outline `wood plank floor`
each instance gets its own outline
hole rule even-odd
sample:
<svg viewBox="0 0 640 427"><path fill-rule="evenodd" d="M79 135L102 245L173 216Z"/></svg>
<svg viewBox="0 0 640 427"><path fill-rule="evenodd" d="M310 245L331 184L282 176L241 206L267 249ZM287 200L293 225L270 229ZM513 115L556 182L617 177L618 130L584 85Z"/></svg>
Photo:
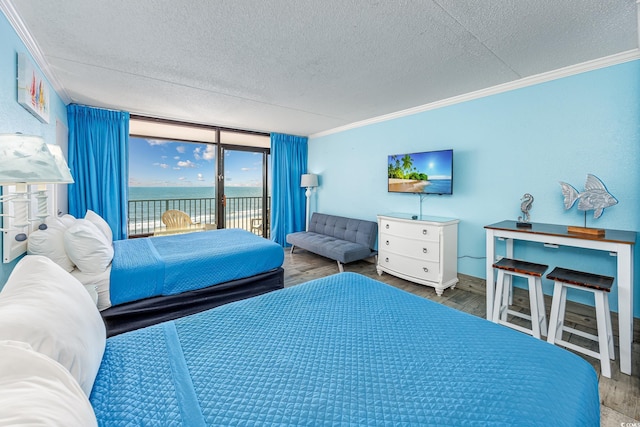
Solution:
<svg viewBox="0 0 640 427"><path fill-rule="evenodd" d="M600 376L600 361L586 356L582 356L592 364L598 373L601 404L601 425L606 427L613 426L619 427L623 423L640 422L640 341L640 321L636 320L634 335L632 377L619 372L618 360L612 362L612 379ZM480 317L485 317L485 283L483 279L458 274L460 281L455 288L446 290L442 296L437 296L433 288L415 284L387 274L378 276L373 262L361 261L345 265L345 271L356 272L420 296ZM335 262L299 249L291 255L288 247L285 251L285 287L293 286L311 280L337 273L338 269ZM593 308L568 301L567 306L567 325L582 330L595 334L596 322ZM528 294L517 288L514 292L514 303L520 310L528 311ZM568 341L584 346L586 344L581 337L571 336ZM616 313L612 313L612 321L617 343L617 320ZM551 296L544 296L548 315L551 304ZM616 355L620 354L616 344Z"/></svg>

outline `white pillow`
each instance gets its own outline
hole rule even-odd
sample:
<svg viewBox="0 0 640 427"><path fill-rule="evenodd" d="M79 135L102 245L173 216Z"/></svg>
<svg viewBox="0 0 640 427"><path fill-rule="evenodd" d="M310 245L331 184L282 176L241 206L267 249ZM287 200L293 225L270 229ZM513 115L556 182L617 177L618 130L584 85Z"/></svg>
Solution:
<svg viewBox="0 0 640 427"><path fill-rule="evenodd" d="M46 356L34 351L26 342L0 341L0 401L2 405L0 412L0 426L28 425L33 426L71 426L86 427L97 426L97 421L92 407L87 397L76 381L63 366Z"/></svg>
<svg viewBox="0 0 640 427"><path fill-rule="evenodd" d="M74 269L74 264L67 255L64 244L65 229L58 224L50 224L46 230L36 230L29 235L27 242L27 253L31 255L42 255L49 258L68 272Z"/></svg>
<svg viewBox="0 0 640 427"><path fill-rule="evenodd" d="M45 220L45 224L49 227L55 227L65 229L69 226L60 218L62 217L52 216L48 216Z"/></svg>
<svg viewBox="0 0 640 427"><path fill-rule="evenodd" d="M69 214L64 214L66 215L59 216L58 218L64 225L67 228L71 226L75 223L76 219L75 217Z"/></svg>
<svg viewBox="0 0 640 427"><path fill-rule="evenodd" d="M98 297L97 286L95 285L83 285L94 303L97 307L98 301Z"/></svg>
<svg viewBox="0 0 640 427"><path fill-rule="evenodd" d="M99 273L104 272L109 264L110 264L114 254L112 243L108 241L102 232L91 222L85 219L77 219L73 225L65 231L64 245L67 255L80 271L87 273Z"/></svg>
<svg viewBox="0 0 640 427"><path fill-rule="evenodd" d="M111 229L108 223L98 214L91 210L87 210L85 217L85 219L93 223L105 236L110 243L114 242L113 241L113 234Z"/></svg>
<svg viewBox="0 0 640 427"><path fill-rule="evenodd" d="M36 351L47 355L68 369L88 396L92 388L106 346L106 333L104 324L98 310L91 297L82 284L48 258L41 256L26 255L15 267L0 294L0 340L10 340L26 342Z"/></svg>
<svg viewBox="0 0 640 427"><path fill-rule="evenodd" d="M97 295L97 307L100 312L111 306L110 295L110 275L112 266L110 264L104 272L100 273L84 273L76 268L70 272L71 275L82 283L92 296Z"/></svg>
<svg viewBox="0 0 640 427"><path fill-rule="evenodd" d="M76 219L72 217L71 222L69 219L65 219L61 216L57 216L49 215L44 221L45 224L47 224L47 227L62 228L60 229L66 230Z"/></svg>

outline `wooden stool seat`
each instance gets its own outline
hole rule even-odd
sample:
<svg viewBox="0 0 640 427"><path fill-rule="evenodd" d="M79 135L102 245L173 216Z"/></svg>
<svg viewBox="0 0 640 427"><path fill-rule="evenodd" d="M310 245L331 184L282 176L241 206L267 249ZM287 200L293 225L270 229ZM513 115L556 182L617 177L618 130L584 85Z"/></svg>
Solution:
<svg viewBox="0 0 640 427"><path fill-rule="evenodd" d="M551 280L557 281L587 288L601 290L609 293L613 285L614 277L599 275L557 267L545 277Z"/></svg>
<svg viewBox="0 0 640 427"><path fill-rule="evenodd" d="M502 269L508 271L514 272L518 272L523 274L535 276L540 277L545 273L548 268L548 265L540 264L519 260L506 258L502 258L502 259L492 265L495 268Z"/></svg>
<svg viewBox="0 0 640 427"><path fill-rule="evenodd" d="M492 265L498 270L493 314L491 318L492 321L531 335L539 339L543 335L547 336L547 324L541 278L548 268L547 265L507 258L503 258ZM522 277L527 279L529 287L530 315L509 309L512 296L512 286L511 282L512 276ZM509 322L508 318L509 314L513 316L531 321L531 329Z"/></svg>
<svg viewBox="0 0 640 427"><path fill-rule="evenodd" d="M610 360L615 360L615 355L608 296L614 281L612 277L572 270L561 267L557 267L545 277L554 281L554 289L547 341L552 344L557 344L600 360L602 376L611 378L611 367ZM564 321L566 305L566 296L567 288L572 288L594 293L595 299L595 304L598 336L565 326ZM598 352L567 342L563 338L564 331L598 342L599 348Z"/></svg>

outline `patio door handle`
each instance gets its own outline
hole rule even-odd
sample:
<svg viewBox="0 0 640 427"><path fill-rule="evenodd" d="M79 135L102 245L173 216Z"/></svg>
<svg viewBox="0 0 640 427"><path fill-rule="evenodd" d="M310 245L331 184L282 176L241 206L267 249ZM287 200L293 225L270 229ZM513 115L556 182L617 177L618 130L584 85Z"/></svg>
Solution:
<svg viewBox="0 0 640 427"><path fill-rule="evenodd" d="M223 195L222 198L222 206L225 207L226 207L226 195Z"/></svg>

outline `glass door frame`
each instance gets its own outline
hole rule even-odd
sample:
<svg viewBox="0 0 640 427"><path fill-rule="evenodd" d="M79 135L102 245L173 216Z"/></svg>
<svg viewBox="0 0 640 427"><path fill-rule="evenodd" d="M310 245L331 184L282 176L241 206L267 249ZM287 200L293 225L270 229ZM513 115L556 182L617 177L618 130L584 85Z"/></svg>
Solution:
<svg viewBox="0 0 640 427"><path fill-rule="evenodd" d="M236 145L217 143L216 160L217 183L216 188L216 218L217 228L225 228L226 224L226 204L224 166L225 150L241 151L245 152L262 153L262 225L262 237L269 237L268 229L270 225L269 217L270 213L270 207L268 203L268 157L270 153L270 148Z"/></svg>

